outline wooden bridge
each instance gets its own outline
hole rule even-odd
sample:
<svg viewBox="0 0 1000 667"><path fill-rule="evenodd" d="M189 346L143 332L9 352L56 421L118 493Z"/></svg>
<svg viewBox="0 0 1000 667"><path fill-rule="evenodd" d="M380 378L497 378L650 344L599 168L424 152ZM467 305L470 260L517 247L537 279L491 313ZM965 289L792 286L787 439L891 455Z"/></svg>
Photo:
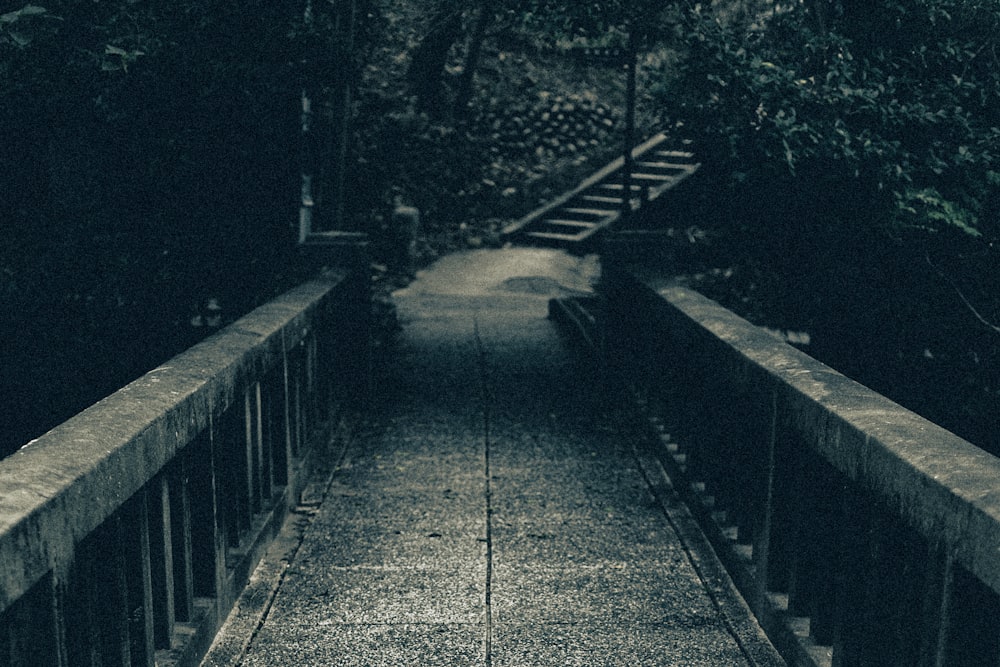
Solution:
<svg viewBox="0 0 1000 667"><path fill-rule="evenodd" d="M1000 460L872 392L690 290L671 285L655 266L633 262L606 230L597 292L539 276L538 254L517 259L520 272L502 277L488 294L420 290L399 296L403 333L393 353L372 345L369 280L361 236L352 255L335 242L313 248L336 267L257 310L51 431L0 463L0 664L12 667L199 665L566 664L896 666L942 667L1000 665Z"/></svg>

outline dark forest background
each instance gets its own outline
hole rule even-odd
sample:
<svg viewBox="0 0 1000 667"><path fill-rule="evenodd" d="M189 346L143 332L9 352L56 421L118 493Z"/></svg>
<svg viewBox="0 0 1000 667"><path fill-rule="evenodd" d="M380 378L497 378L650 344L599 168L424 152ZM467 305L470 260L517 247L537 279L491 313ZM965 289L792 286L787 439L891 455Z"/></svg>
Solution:
<svg viewBox="0 0 1000 667"><path fill-rule="evenodd" d="M810 333L809 353L994 452L999 450L1000 292L997 277L1000 127L1000 5L978 0L869 0L572 2L553 0L315 0L293 7L261 0L191 2L42 0L0 3L0 367L0 449L13 449L310 274L295 248L303 149L300 136L302 90L314 97L318 199L344 215L317 219L318 228L359 229L373 234L376 278L381 276L388 204L398 194L424 212L421 257L495 243L498 226L558 192L621 150L622 71L577 63L571 56L579 45L638 46L640 67L640 132L664 130L689 143L704 166L653 225L689 230L686 263L668 269L759 324ZM337 172L336 132L341 118L352 121L343 192L328 186ZM587 113L552 129L553 109Z"/></svg>

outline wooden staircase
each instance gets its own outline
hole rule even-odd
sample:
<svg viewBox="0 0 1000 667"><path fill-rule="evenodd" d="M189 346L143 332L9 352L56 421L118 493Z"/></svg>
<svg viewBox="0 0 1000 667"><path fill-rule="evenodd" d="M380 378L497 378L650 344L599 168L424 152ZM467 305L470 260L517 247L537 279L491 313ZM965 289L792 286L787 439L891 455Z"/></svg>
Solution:
<svg viewBox="0 0 1000 667"><path fill-rule="evenodd" d="M624 158L620 157L583 181L575 188L501 230L501 238L506 241L570 247L581 247L601 230L609 226L621 217L624 207ZM699 166L691 152L666 149L667 137L661 133L633 149L633 172L631 176L629 204L632 211L638 210L644 202L655 200L696 171Z"/></svg>

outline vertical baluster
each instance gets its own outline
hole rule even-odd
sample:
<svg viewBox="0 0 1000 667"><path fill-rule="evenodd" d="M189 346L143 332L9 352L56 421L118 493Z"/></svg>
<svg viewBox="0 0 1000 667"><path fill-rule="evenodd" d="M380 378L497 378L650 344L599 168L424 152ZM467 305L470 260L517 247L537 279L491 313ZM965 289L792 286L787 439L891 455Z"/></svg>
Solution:
<svg viewBox="0 0 1000 667"><path fill-rule="evenodd" d="M676 347L673 353L680 358L675 362L676 380L680 388L678 395L679 400L673 410L677 418L677 449L675 458L689 480L694 482L703 481L696 477L694 472L697 468L696 453L701 444L699 432L706 420L704 411L699 404L702 395L701 386L704 381L704 374L699 367L700 358L691 356L682 340L675 340Z"/></svg>
<svg viewBox="0 0 1000 667"><path fill-rule="evenodd" d="M718 386L715 381L717 377L712 369L712 362L708 354L699 353L689 375L691 379L697 378L691 386L691 422L692 434L686 460L690 480L704 483L710 495L718 494L719 490L716 483L716 474L719 470L721 442L724 432L723 428L728 411L721 409L719 397L716 393Z"/></svg>
<svg viewBox="0 0 1000 667"><path fill-rule="evenodd" d="M318 363L318 341L314 328L307 340L306 351L306 387L308 406L308 423L307 440L311 442L314 430L321 426L322 418L322 405L317 387Z"/></svg>
<svg viewBox="0 0 1000 667"><path fill-rule="evenodd" d="M771 475L770 529L768 537L767 556L766 591L787 595L793 587L793 577L797 552L795 541L797 534L797 520L800 504L797 481L801 476L799 471L800 453L783 417L775 413L772 426L771 446L773 450L771 457L773 465Z"/></svg>
<svg viewBox="0 0 1000 667"><path fill-rule="evenodd" d="M94 539L93 535L83 540L75 549L74 558L66 575L64 603L64 611L66 631L66 651L70 665L85 667L100 665L99 650L97 638L99 629L94 602L95 596L94 589L97 585Z"/></svg>
<svg viewBox="0 0 1000 667"><path fill-rule="evenodd" d="M271 374L266 374L259 386L259 427L261 454L261 493L265 504L269 506L274 496L275 476L275 446L276 436L272 403L274 395L274 385Z"/></svg>
<svg viewBox="0 0 1000 667"><path fill-rule="evenodd" d="M61 667L68 664L65 647L64 625L61 616L62 597L53 577L50 573L34 586L0 615L0 665L7 667Z"/></svg>
<svg viewBox="0 0 1000 667"><path fill-rule="evenodd" d="M816 461L816 487L811 544L814 564L812 589L813 593L812 608L810 615L810 635L817 644L824 646L832 645L835 632L836 608L837 546L839 542L839 531L844 527L840 501L843 491L843 483L835 478L835 472L823 462Z"/></svg>
<svg viewBox="0 0 1000 667"><path fill-rule="evenodd" d="M94 664L111 667L118 665L128 666L131 660L129 635L128 598L126 575L126 564L125 535L120 514L114 514L102 527L95 531L93 547L86 556L93 566L93 585L90 589L88 604L91 608L91 617L98 640L98 659Z"/></svg>
<svg viewBox="0 0 1000 667"><path fill-rule="evenodd" d="M250 447L253 459L253 482L251 496L251 510L256 514L262 512L269 500L265 482L265 456L262 429L262 391L260 382L254 382L251 388L250 401Z"/></svg>
<svg viewBox="0 0 1000 667"><path fill-rule="evenodd" d="M283 472L284 483L289 484L293 478L293 469L292 471L296 435L294 421L295 372L294 349L284 348L283 374L281 391L282 403L280 411L281 422L284 428L284 460L285 464Z"/></svg>
<svg viewBox="0 0 1000 667"><path fill-rule="evenodd" d="M174 605L175 593L174 574L173 521L171 515L172 506L169 477L165 473L150 483L149 521L149 545L151 568L151 581L153 601L153 629L155 649L170 649L175 617Z"/></svg>
<svg viewBox="0 0 1000 667"><path fill-rule="evenodd" d="M870 537L873 531L871 511L869 507L871 499L853 484L845 488L841 501L843 509L843 527L838 547L837 608L838 621L833 642L833 667L855 667L866 664L864 644L870 637L869 594L872 566Z"/></svg>
<svg viewBox="0 0 1000 667"><path fill-rule="evenodd" d="M177 459L167 475L170 487L169 496L173 554L173 601L176 620L189 622L193 621L194 585L193 558L193 542L191 508L191 495L189 473L191 452L198 448L193 444L178 455Z"/></svg>
<svg viewBox="0 0 1000 667"><path fill-rule="evenodd" d="M149 514L146 491L144 489L122 507L123 568L126 591L127 632L129 651L129 665L136 667L142 666L153 667L155 660L149 522Z"/></svg>
<svg viewBox="0 0 1000 667"><path fill-rule="evenodd" d="M244 474L241 483L242 494L244 501L243 505L240 509L240 514L246 518L245 522L241 522L241 533L249 528L252 523L252 517L258 512L256 493L258 487L256 483L257 474L256 472L257 460L255 442L255 398L252 385L244 391L243 412L243 427L241 437L243 458L241 467Z"/></svg>
<svg viewBox="0 0 1000 667"><path fill-rule="evenodd" d="M836 596L835 586L836 530L838 526L840 502L832 470L824 463L813 456L804 457L799 470L799 479L795 481L798 501L795 511L796 551L789 593L789 611L795 616L808 616L810 620L810 634L818 645L831 645L833 637Z"/></svg>
<svg viewBox="0 0 1000 667"><path fill-rule="evenodd" d="M965 568L955 565L953 569L945 663L946 667L995 667L1000 664L1000 634L997 629L997 620L1000 616L1000 602L997 595L972 576Z"/></svg>
<svg viewBox="0 0 1000 667"><path fill-rule="evenodd" d="M922 636L924 584L927 577L927 545L888 510L873 501L870 507L874 517L870 551L873 564L867 574L870 581L866 608L870 617L868 632L872 638L865 643L866 650L864 664L885 664L916 665L919 660L920 641Z"/></svg>
<svg viewBox="0 0 1000 667"><path fill-rule="evenodd" d="M249 485L248 454L244 396L244 400L226 409L219 418L213 433L215 456L216 504L227 547L234 549L240 547L241 537L250 526L248 483Z"/></svg>
<svg viewBox="0 0 1000 667"><path fill-rule="evenodd" d="M266 427L270 451L270 471L271 485L273 494L273 487L286 485L288 481L288 452L289 444L287 384L284 377L282 368L282 375L275 372L268 383L268 390L264 396L265 401Z"/></svg>
<svg viewBox="0 0 1000 667"><path fill-rule="evenodd" d="M304 426L303 403L303 374L301 348L297 348L291 356L289 385L290 391L290 420L291 434L290 461L300 455L304 435L303 430Z"/></svg>
<svg viewBox="0 0 1000 667"><path fill-rule="evenodd" d="M759 411L751 402L760 398L755 394L741 390L733 396L733 407L731 411L729 443L731 450L727 457L730 461L731 475L728 479L730 501L735 511L734 524L737 530L736 540L740 544L753 546L764 516L769 474L768 457L768 435L762 426L763 420Z"/></svg>
<svg viewBox="0 0 1000 667"><path fill-rule="evenodd" d="M726 458L728 431L731 427L729 410L721 406L726 402L718 392L721 388L715 370L711 368L712 361L707 354L699 354L695 365L691 370L691 377L700 377L696 384L692 386L692 404L690 414L691 437L686 459L688 479L695 483L703 484L705 494L714 498L714 510L727 512L727 525L732 526L731 500L726 491L725 476L731 473L730 462Z"/></svg>
<svg viewBox="0 0 1000 667"><path fill-rule="evenodd" d="M50 591L49 598L52 623L52 635L54 642L51 647L42 649L43 653L33 664L45 665L49 664L60 667L73 667L69 657L68 617L67 613L68 603L68 571L61 569L48 575L47 587Z"/></svg>
<svg viewBox="0 0 1000 667"><path fill-rule="evenodd" d="M952 585L953 559L950 549L945 545L931 544L928 550L928 571L925 586L925 593L922 607L924 620L923 625L924 630L921 638L919 667L944 667L947 636L950 624L949 613L949 602Z"/></svg>
<svg viewBox="0 0 1000 667"><path fill-rule="evenodd" d="M220 465L216 460L216 436L212 433L215 429L211 427L187 448L191 453L187 463L191 536L193 587L195 596L214 597L219 596L223 589L221 585L225 575L225 553L224 506L216 501L221 490L217 488L216 470Z"/></svg>
<svg viewBox="0 0 1000 667"><path fill-rule="evenodd" d="M774 569L778 569L781 565L772 566L772 536L777 523L775 502L777 438L778 434L777 396L772 394L765 410L757 417L756 446L749 449L748 454L756 457L756 465L754 474L757 497L753 523L752 556L755 575L751 606L758 614L769 605L767 594Z"/></svg>

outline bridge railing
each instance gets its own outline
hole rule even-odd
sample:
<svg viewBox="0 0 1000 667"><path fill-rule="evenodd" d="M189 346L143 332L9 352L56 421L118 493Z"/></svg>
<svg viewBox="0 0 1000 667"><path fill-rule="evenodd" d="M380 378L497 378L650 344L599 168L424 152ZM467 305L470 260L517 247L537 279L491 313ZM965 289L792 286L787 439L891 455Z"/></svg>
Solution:
<svg viewBox="0 0 1000 667"><path fill-rule="evenodd" d="M636 273L605 267L607 355L629 380L653 425L651 443L682 496L700 518L757 617L792 665L864 665L935 666L1000 664L1000 460L840 374L698 294L679 287L660 287Z"/></svg>
<svg viewBox="0 0 1000 667"><path fill-rule="evenodd" d="M309 473L310 458L329 443L360 378L366 377L367 317L367 276L331 272L266 304L39 438L0 463L0 663L9 667L164 665L197 664L289 509L295 505Z"/></svg>

